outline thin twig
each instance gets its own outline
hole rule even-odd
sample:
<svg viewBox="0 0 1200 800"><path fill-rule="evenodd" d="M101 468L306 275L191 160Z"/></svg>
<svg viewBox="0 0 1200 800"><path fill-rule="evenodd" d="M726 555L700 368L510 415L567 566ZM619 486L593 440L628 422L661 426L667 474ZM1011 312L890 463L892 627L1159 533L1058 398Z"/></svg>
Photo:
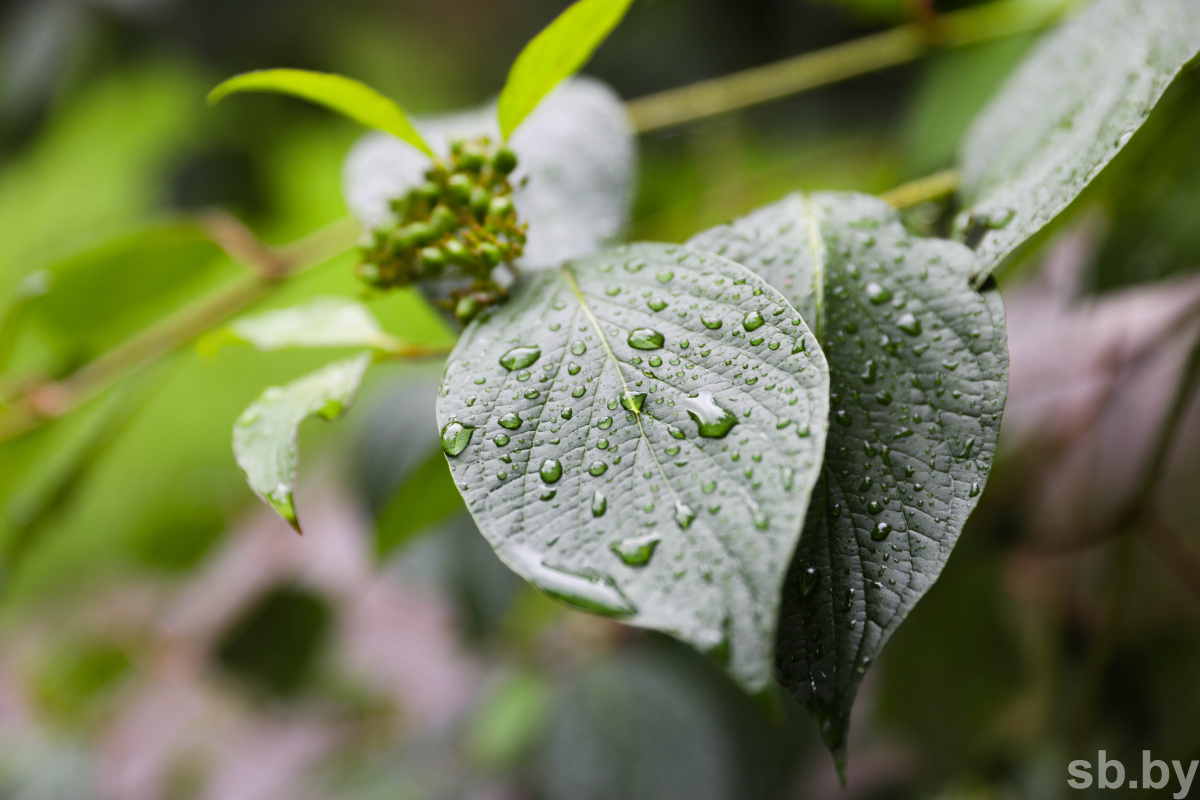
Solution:
<svg viewBox="0 0 1200 800"><path fill-rule="evenodd" d="M911 61L936 48L959 47L1040 29L1058 21L1073 3L1049 7L1020 0L1001 0L990 4L904 25L884 32L737 73L653 94L627 103L627 109L636 131L644 133L702 120Z"/></svg>

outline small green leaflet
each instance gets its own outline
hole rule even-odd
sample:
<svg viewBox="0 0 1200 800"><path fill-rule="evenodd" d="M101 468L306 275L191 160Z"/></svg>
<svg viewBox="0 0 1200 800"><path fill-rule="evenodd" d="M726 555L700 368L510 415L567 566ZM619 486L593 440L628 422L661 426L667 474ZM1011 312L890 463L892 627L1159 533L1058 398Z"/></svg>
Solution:
<svg viewBox="0 0 1200 800"><path fill-rule="evenodd" d="M506 140L550 91L581 68L624 17L633 0L578 0L526 45L515 61L499 98L498 117L502 137Z"/></svg>
<svg viewBox="0 0 1200 800"><path fill-rule="evenodd" d="M1063 211L1112 159L1142 125L1174 77L1200 50L1200 0L1095 0L1075 18L1041 42L974 123L965 140L961 153L962 193L966 207L955 224L960 237L978 251L973 281L980 286L1001 262Z"/></svg>
<svg viewBox="0 0 1200 800"><path fill-rule="evenodd" d="M372 360L368 353L338 361L282 387L269 388L243 412L234 425L233 444L235 458L254 492L273 508L299 532L300 528L293 501L297 467L297 439L299 425L307 418L315 415L330 421L338 419L353 402L364 375Z"/></svg>
<svg viewBox="0 0 1200 800"><path fill-rule="evenodd" d="M842 769L850 710L863 674L909 611L939 575L983 487L992 462L1007 385L1007 355L1003 307L997 291L975 292L966 281L974 257L967 247L944 240L910 236L887 203L861 194L793 195L729 225L699 234L688 246L717 253L749 267L783 293L812 325L829 364L831 420L822 476L813 496L801 541L785 585L777 648L779 678L812 712Z"/></svg>
<svg viewBox="0 0 1200 800"><path fill-rule="evenodd" d="M363 83L341 75L293 69L269 69L244 73L227 79L212 90L208 96L209 105L214 104L231 94L245 92L264 92L291 95L325 107L368 127L384 131L397 137L431 157L435 154L413 126L404 112L395 102Z"/></svg>
<svg viewBox="0 0 1200 800"><path fill-rule="evenodd" d="M303 304L241 318L216 335L208 345L213 348L225 342L243 342L265 351L293 348L351 347L370 347L385 351L394 351L404 346L400 341L385 333L371 312L363 304L347 298L333 296L315 298Z"/></svg>
<svg viewBox="0 0 1200 800"><path fill-rule="evenodd" d="M780 589L820 467L827 419L827 368L810 330L781 295L746 269L722 258L669 245L642 244L620 248L521 280L507 304L467 328L447 365L436 416L453 476L480 528L506 563L541 589L578 607L626 619L633 624L667 632L720 659L739 684L756 692L771 680Z"/></svg>

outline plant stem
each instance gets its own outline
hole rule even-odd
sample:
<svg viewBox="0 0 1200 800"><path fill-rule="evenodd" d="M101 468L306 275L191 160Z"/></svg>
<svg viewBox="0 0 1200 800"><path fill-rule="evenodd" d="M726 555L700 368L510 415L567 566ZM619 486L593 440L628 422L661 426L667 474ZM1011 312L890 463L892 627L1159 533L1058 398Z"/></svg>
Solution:
<svg viewBox="0 0 1200 800"><path fill-rule="evenodd" d="M902 25L887 31L737 73L653 94L627 103L627 109L637 133L646 133L701 120L915 60L934 49L960 47L1044 28L1060 19L1076 0L1049 5L1021 0L999 0L990 4Z"/></svg>
<svg viewBox="0 0 1200 800"><path fill-rule="evenodd" d="M214 241L236 260L251 265L255 273L234 280L133 336L61 380L35 387L13 403L0 417L0 442L8 441L68 413L126 377L194 339L272 292L285 279L344 253L352 246L358 234L358 225L349 219L340 220L286 247L275 249L262 243L236 219L223 214L210 214L201 220Z"/></svg>
<svg viewBox="0 0 1200 800"><path fill-rule="evenodd" d="M882 199L898 209L904 209L951 194L957 190L960 180L960 173L954 169L947 169L893 188L880 195Z"/></svg>

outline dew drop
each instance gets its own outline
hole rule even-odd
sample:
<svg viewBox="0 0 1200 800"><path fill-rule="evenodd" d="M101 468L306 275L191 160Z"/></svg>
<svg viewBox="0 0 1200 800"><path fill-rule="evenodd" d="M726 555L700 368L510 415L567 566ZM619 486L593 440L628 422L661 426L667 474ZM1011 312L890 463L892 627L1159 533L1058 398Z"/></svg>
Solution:
<svg viewBox="0 0 1200 800"><path fill-rule="evenodd" d="M887 539L888 536L891 532L893 530L891 525L885 522L879 522L874 528L871 533L871 537L874 541L881 542Z"/></svg>
<svg viewBox="0 0 1200 800"><path fill-rule="evenodd" d="M749 331L753 331L765 324L765 321L761 314L757 311L751 311L744 316L743 323L745 330Z"/></svg>
<svg viewBox="0 0 1200 800"><path fill-rule="evenodd" d="M540 358L541 352L540 347L534 346L520 346L512 349L501 356L499 360L500 365L511 371L528 367L535 363Z"/></svg>
<svg viewBox="0 0 1200 800"><path fill-rule="evenodd" d="M539 473L543 481L548 484L552 484L558 481L562 475L562 467L559 461L552 459L546 459L539 469Z"/></svg>
<svg viewBox="0 0 1200 800"><path fill-rule="evenodd" d="M723 324L722 320L709 316L701 315L700 319L705 327L711 330L716 330L721 328Z"/></svg>
<svg viewBox="0 0 1200 800"><path fill-rule="evenodd" d="M607 504L605 495L601 491L596 491L593 496L592 500L591 509L593 516L598 518L604 515L606 511Z"/></svg>
<svg viewBox="0 0 1200 800"><path fill-rule="evenodd" d="M632 347L639 350L654 350L662 348L665 340L663 334L652 329L644 328L640 328L631 331L628 337L628 344Z"/></svg>
<svg viewBox="0 0 1200 800"><path fill-rule="evenodd" d="M629 538L612 545L611 549L627 566L643 566L649 562L661 538L656 534L648 534L643 536Z"/></svg>
<svg viewBox="0 0 1200 800"><path fill-rule="evenodd" d="M706 392L702 392L682 400L682 404L691 418L697 423L700 436L707 438L723 438L738 422L736 416L732 413L718 405L712 395Z"/></svg>
<svg viewBox="0 0 1200 800"><path fill-rule="evenodd" d="M909 335L914 336L920 335L922 331L922 326L919 320L911 313L905 313L897 322L897 327L903 332Z"/></svg>
<svg viewBox="0 0 1200 800"><path fill-rule="evenodd" d="M498 422L503 427L509 430L516 430L522 425L522 421L518 414L514 412L508 412L499 418Z"/></svg>
<svg viewBox="0 0 1200 800"><path fill-rule="evenodd" d="M595 461L589 466L588 471L590 475L599 477L604 474L608 468L608 463L601 461Z"/></svg>
<svg viewBox="0 0 1200 800"><path fill-rule="evenodd" d="M881 305L892 299L893 295L891 291L877 283L871 282L866 287L866 293L869 301L874 305Z"/></svg>
<svg viewBox="0 0 1200 800"><path fill-rule="evenodd" d="M451 457L458 456L467 446L476 428L452 420L443 427L441 433L441 441L444 452Z"/></svg>

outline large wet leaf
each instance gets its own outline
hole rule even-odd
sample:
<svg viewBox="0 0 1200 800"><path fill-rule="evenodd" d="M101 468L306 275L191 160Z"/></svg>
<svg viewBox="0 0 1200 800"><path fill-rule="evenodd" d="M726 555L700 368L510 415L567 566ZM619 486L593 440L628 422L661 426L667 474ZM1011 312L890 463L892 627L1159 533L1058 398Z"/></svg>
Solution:
<svg viewBox="0 0 1200 800"><path fill-rule="evenodd" d="M1200 0L1095 0L1077 17L1046 38L1023 63L972 126L962 147L962 193L967 206L959 223L963 238L978 250L975 280L979 286L1001 261L1065 209L1133 136L1179 71L1200 52Z"/></svg>
<svg viewBox="0 0 1200 800"><path fill-rule="evenodd" d="M231 94L246 92L264 92L291 95L328 108L366 126L389 133L427 155L432 155L432 151L414 127L404 112L395 102L363 83L341 75L294 69L269 69L244 73L225 80L209 93L208 102L213 105Z"/></svg>
<svg viewBox="0 0 1200 800"><path fill-rule="evenodd" d="M233 432L233 447L236 460L252 489L299 532L299 525L293 499L298 457L298 428L305 419L315 415L330 421L339 418L353 402L366 370L371 363L371 355L360 355L334 363L284 386L269 388L243 412L235 424Z"/></svg>
<svg viewBox="0 0 1200 800"><path fill-rule="evenodd" d="M525 46L514 63L498 101L498 121L502 136L507 139L553 89L580 69L626 14L633 0L577 0Z"/></svg>
<svg viewBox="0 0 1200 800"><path fill-rule="evenodd" d="M521 161L514 175L514 202L521 217L529 223L528 242L520 266L524 269L555 268L566 260L594 253L619 234L627 222L636 168L636 140L619 95L595 79L577 78L563 84L544 100L509 141ZM386 224L390 218L389 202L419 182L430 161L394 137L371 133L352 149L344 166L344 185L348 207L369 227ZM494 103L475 110L416 121L419 128L436 152L448 151L450 139L499 134Z"/></svg>
<svg viewBox="0 0 1200 800"><path fill-rule="evenodd" d="M812 326L829 363L831 419L821 480L815 491L801 541L785 587L777 651L779 678L814 713L835 756L844 756L846 727L853 700L866 669L920 597L937 578L982 488L992 461L1006 389L1007 359L1003 308L997 291L977 293L967 283L972 251L951 241L915 238L904 229L891 206L875 198L849 194L794 195L731 224L699 234L688 246L718 253L749 267L782 292Z"/></svg>
<svg viewBox="0 0 1200 800"><path fill-rule="evenodd" d="M524 280L508 303L466 330L446 369L437 418L453 475L476 521L506 563L540 588L574 605L670 633L725 662L730 674L751 691L763 688L770 679L780 588L820 466L827 416L827 369L811 332L783 297L746 269L719 257L666 245L644 244L615 250Z"/></svg>

